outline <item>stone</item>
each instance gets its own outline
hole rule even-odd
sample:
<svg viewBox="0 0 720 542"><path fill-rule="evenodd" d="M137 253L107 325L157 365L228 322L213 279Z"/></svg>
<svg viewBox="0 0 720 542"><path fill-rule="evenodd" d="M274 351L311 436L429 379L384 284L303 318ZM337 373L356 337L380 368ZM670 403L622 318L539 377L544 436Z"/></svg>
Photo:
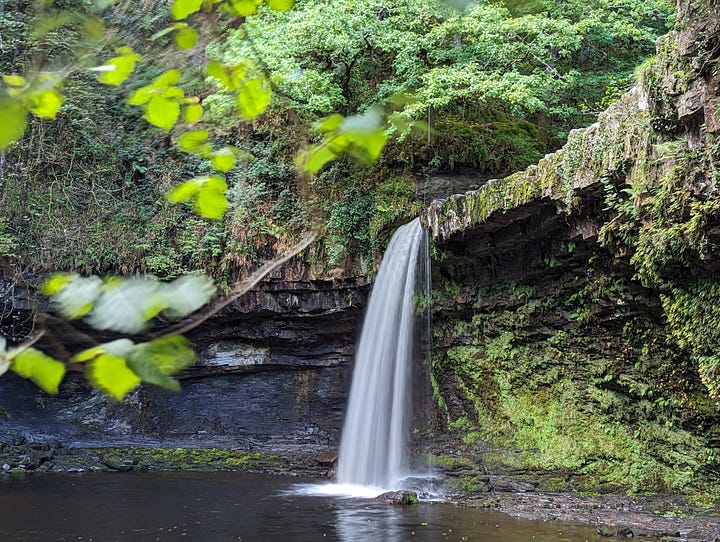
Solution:
<svg viewBox="0 0 720 542"><path fill-rule="evenodd" d="M418 497L415 492L401 490L397 491L390 491L377 496L375 500L387 503L393 505L409 505L418 503Z"/></svg>

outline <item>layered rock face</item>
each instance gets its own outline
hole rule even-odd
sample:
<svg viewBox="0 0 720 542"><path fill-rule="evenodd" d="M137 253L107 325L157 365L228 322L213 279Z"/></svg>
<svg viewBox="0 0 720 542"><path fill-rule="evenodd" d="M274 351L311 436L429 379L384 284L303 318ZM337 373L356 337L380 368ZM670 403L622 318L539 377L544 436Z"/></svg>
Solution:
<svg viewBox="0 0 720 542"><path fill-rule="evenodd" d="M573 131L564 147L523 172L488 182L477 190L434 202L424 216L440 254L434 264L435 298L433 375L441 422L456 437L455 448L466 451L464 457L440 459L461 475L460 486L479 489L485 471L518 474L543 488L637 491L658 490L682 491L702 499L718 499L720 436L720 335L717 324L720 313L720 211L718 177L720 162L719 87L720 75L720 7L717 2L680 2L677 30L658 41L658 56L638 73L638 85L605 112L591 128Z"/></svg>
<svg viewBox="0 0 720 542"><path fill-rule="evenodd" d="M0 426L3 440L56 441L80 447L127 446L220 447L292 456L298 454L310 457L335 446L338 440L349 377L349 364L368 288L361 280L335 281L290 280L279 275L266 281L198 329L191 337L202 360L180 376L183 388L179 394L142 386L120 404L89 390L81 378L68 378L57 397L50 397L28 382L8 374L0 380Z"/></svg>

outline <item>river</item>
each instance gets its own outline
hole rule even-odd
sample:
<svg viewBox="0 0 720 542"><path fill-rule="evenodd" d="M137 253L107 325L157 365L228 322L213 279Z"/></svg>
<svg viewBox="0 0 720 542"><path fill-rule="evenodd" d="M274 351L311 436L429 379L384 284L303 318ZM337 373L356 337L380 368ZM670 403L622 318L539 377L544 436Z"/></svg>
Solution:
<svg viewBox="0 0 720 542"><path fill-rule="evenodd" d="M356 542L455 541L514 542L524 541L543 542L600 540L593 528L587 526L519 520L494 512L464 508L445 503L422 502L412 506L395 506L366 500L301 495L294 490L298 485L318 482L291 477L222 472L212 473L97 473L32 476L0 476L0 540L4 542L40 541L47 542L78 541L88 542L161 541L274 541L295 542L324 541Z"/></svg>

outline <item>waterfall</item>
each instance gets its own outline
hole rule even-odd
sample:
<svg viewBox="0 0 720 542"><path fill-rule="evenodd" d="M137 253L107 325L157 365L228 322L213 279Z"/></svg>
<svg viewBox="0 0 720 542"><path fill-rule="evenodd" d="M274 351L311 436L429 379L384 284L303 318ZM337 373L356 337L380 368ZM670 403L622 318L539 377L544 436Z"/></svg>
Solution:
<svg viewBox="0 0 720 542"><path fill-rule="evenodd" d="M415 313L414 302L416 277L418 268L418 256L427 243L427 236L420 224L419 218L397 229L386 251L372 290L355 356L355 364L338 459L337 483L390 488L396 485L403 476L406 445L409 431L412 395L411 390Z"/></svg>

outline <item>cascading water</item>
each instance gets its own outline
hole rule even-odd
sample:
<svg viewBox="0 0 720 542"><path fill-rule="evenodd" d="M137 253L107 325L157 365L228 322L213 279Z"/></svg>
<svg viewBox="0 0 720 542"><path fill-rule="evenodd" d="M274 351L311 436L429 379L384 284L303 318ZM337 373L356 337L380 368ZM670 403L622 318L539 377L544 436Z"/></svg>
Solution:
<svg viewBox="0 0 720 542"><path fill-rule="evenodd" d="M419 218L397 229L386 251L372 290L357 349L348 406L341 441L337 474L337 483L385 488L392 488L402 479L411 408L411 383L415 318L414 297L419 255L427 242L427 236L420 224Z"/></svg>

